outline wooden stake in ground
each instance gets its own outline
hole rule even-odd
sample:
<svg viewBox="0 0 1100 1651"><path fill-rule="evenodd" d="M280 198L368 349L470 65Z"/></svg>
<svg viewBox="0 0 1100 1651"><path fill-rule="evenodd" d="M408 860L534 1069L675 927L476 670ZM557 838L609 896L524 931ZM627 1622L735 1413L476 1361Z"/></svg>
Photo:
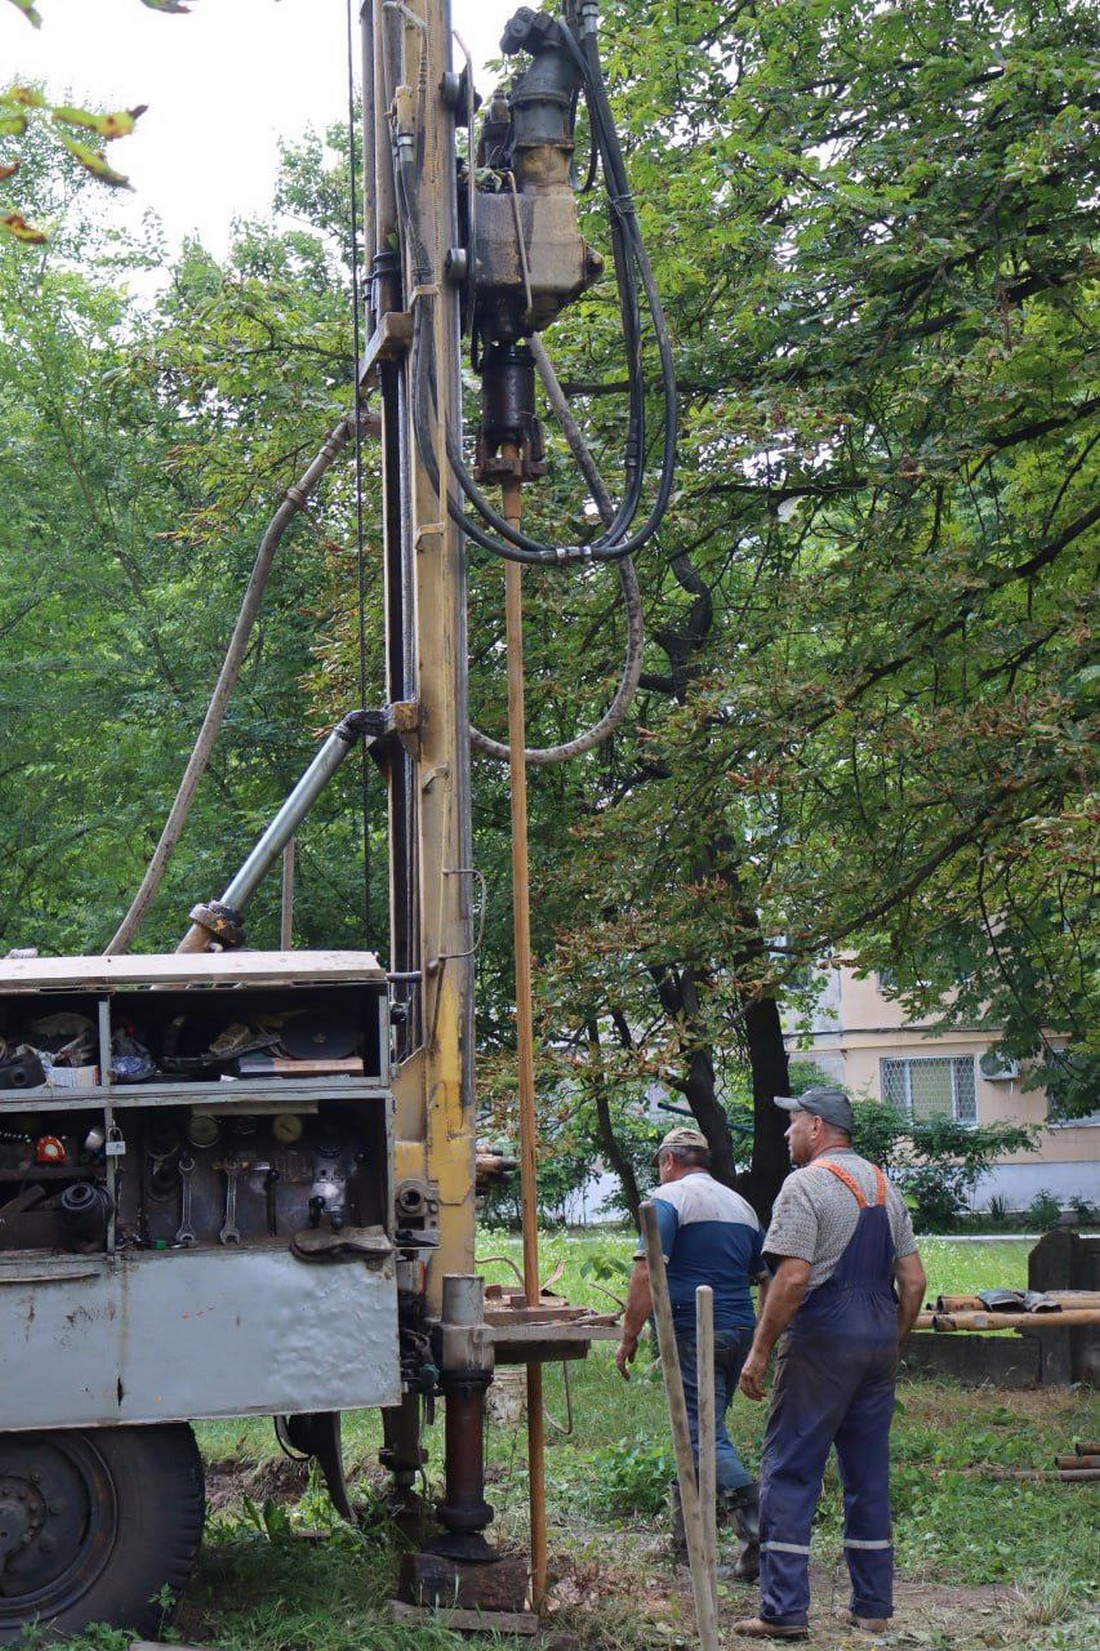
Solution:
<svg viewBox="0 0 1100 1651"><path fill-rule="evenodd" d="M716 1607L717 1599L716 1458L716 1410L714 1368L714 1328L713 1289L707 1285L696 1288L696 1352L698 1451L698 1494L704 1543L704 1559Z"/></svg>
<svg viewBox="0 0 1100 1651"><path fill-rule="evenodd" d="M652 1203L646 1200L639 1208L646 1249L650 1288L676 1461L701 1651L718 1651L718 1636L714 1586L707 1570L701 1511L684 1394L656 1213Z"/></svg>

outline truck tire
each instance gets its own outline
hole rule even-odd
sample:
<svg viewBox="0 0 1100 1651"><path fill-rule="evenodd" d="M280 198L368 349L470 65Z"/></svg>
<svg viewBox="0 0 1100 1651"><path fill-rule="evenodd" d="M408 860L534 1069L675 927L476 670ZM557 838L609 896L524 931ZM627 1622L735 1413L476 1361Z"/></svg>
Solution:
<svg viewBox="0 0 1100 1651"><path fill-rule="evenodd" d="M156 1634L190 1579L200 1547L204 1510L204 1486L201 1460L190 1425L174 1424L0 1434L0 1644L13 1643L30 1623L51 1637L76 1633L93 1621L128 1629L145 1638Z"/></svg>

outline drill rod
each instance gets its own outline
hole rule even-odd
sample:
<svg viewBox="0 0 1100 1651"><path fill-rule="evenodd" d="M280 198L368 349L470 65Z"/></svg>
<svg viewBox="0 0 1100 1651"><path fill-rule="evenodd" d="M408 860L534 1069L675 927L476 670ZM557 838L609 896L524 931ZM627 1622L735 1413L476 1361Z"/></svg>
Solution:
<svg viewBox="0 0 1100 1651"><path fill-rule="evenodd" d="M526 769L522 597L522 566L510 560L505 563L506 624L517 1049L523 1238L524 1286L528 1307L537 1307L540 1297L537 1215L536 1122L535 1112ZM546 1593L547 1551L545 1504L545 1448L541 1365L533 1360L527 1364L527 1409L532 1605L537 1612ZM522 506L522 479L514 472L502 481L503 514L518 528ZM519 462L517 449L505 443L501 456Z"/></svg>

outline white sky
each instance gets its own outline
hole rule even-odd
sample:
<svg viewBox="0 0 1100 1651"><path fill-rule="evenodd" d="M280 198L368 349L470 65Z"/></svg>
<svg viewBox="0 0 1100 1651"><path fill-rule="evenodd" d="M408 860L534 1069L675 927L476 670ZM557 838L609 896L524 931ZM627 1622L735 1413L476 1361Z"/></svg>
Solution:
<svg viewBox="0 0 1100 1651"><path fill-rule="evenodd" d="M310 124L320 132L347 113L347 0L191 0L194 9L186 16L158 14L135 0L37 0L43 26L35 31L9 0L0 0L0 84L23 79L43 80L55 100L66 97L99 110L149 105L132 135L111 145L109 159L134 185L130 208L137 217L149 207L158 213L172 244L196 230L213 253L224 254L232 217L265 217L270 208L280 137L295 138ZM452 21L479 64L498 55L499 36L520 0L452 0ZM355 74L359 72L358 2L353 0ZM482 71L477 86L484 97L493 89Z"/></svg>

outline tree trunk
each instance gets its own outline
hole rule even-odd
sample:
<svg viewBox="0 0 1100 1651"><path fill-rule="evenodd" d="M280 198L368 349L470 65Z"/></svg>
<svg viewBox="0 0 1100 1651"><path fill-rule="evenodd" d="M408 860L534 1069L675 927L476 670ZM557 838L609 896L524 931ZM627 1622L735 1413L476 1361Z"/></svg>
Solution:
<svg viewBox="0 0 1100 1651"><path fill-rule="evenodd" d="M680 1088L710 1146L712 1176L733 1189L738 1176L727 1114L716 1093L714 1064L709 1051L698 1051L692 1055L687 1072Z"/></svg>
<svg viewBox="0 0 1100 1651"><path fill-rule="evenodd" d="M778 1003L772 996L751 999L744 1007L745 1030L752 1075L754 1121L754 1137L750 1171L737 1178L737 1188L751 1203L762 1221L768 1222L776 1195L791 1166L784 1136L789 1119L787 1113L773 1104L775 1096L789 1094L789 1068Z"/></svg>
<svg viewBox="0 0 1100 1651"><path fill-rule="evenodd" d="M727 1114L716 1093L715 1070L710 1047L700 1039L691 1049L684 1076L674 1084L683 1095L707 1140L711 1150L711 1172L716 1179L732 1187L736 1176L731 1134ZM663 1008L670 1021L683 1023L691 1032L697 1024L699 1007L696 975L691 966L675 969L666 966L650 970Z"/></svg>
<svg viewBox="0 0 1100 1651"><path fill-rule="evenodd" d="M612 1119L606 1084L601 1071L593 1077L593 1090L596 1108L598 1139L603 1156L618 1178L635 1227L640 1231L640 1205L642 1197L631 1160L620 1148ZM587 1027L589 1046L596 1052L600 1043L597 1023L589 1020Z"/></svg>

